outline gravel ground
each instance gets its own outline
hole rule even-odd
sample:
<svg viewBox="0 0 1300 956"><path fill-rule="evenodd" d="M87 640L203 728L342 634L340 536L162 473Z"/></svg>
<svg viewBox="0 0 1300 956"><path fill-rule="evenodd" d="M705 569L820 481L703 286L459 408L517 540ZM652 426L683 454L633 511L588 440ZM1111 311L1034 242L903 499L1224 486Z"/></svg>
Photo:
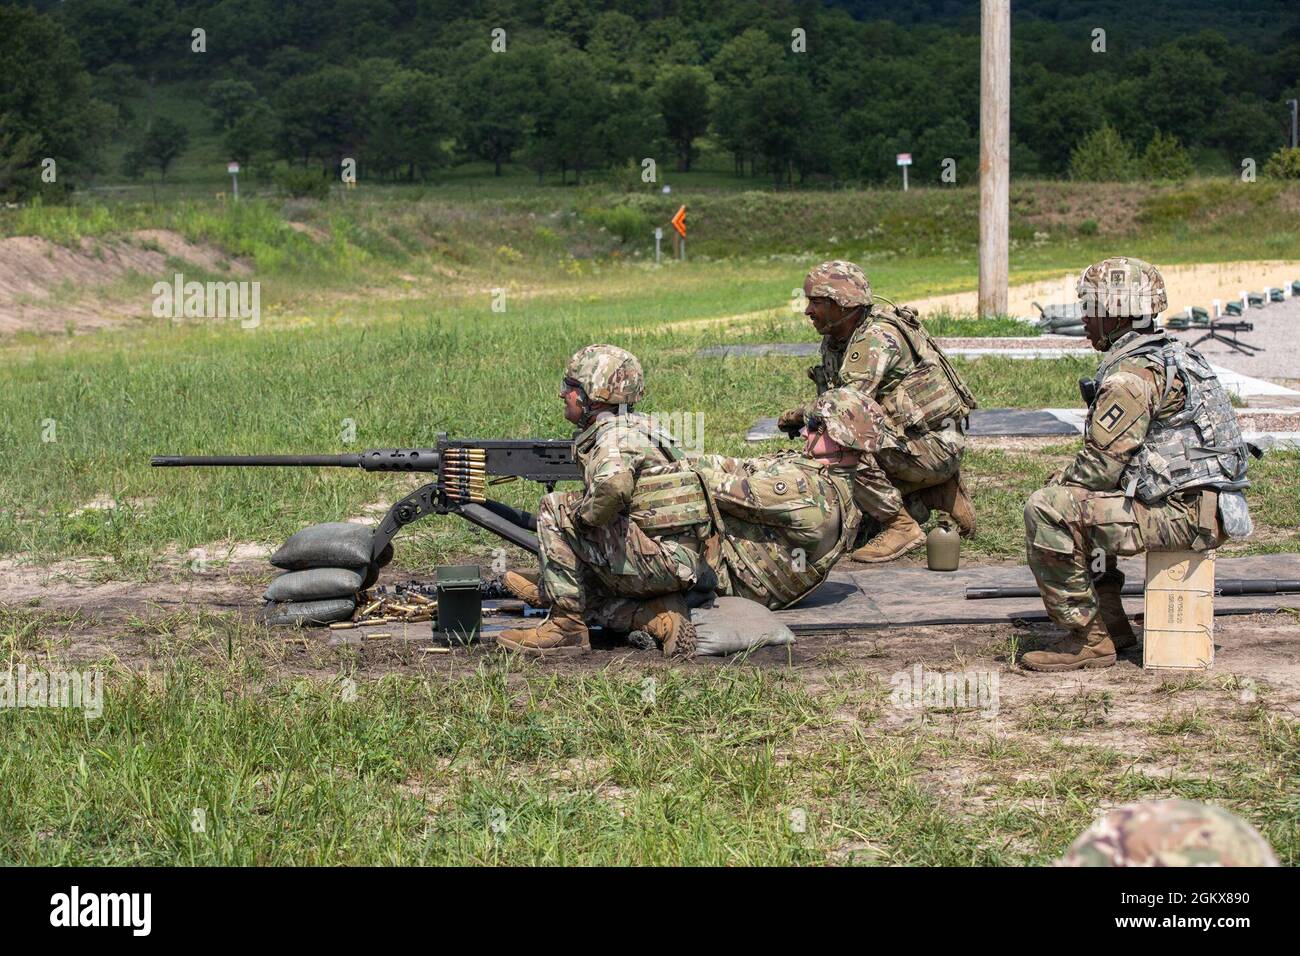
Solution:
<svg viewBox="0 0 1300 956"><path fill-rule="evenodd" d="M1249 408L1239 408L1236 413L1243 430L1266 432L1300 432L1300 413L1292 414L1286 414L1268 413L1251 415Z"/></svg>
<svg viewBox="0 0 1300 956"><path fill-rule="evenodd" d="M1087 338L1051 335L1044 335L1037 337L964 337L948 336L938 337L937 341L944 350L959 348L1035 348L1078 349L1083 354L1097 354L1088 343Z"/></svg>
<svg viewBox="0 0 1300 956"><path fill-rule="evenodd" d="M1253 322L1254 331L1239 333L1239 340L1252 345L1261 346L1266 350L1253 355L1244 355L1216 341L1203 342L1196 347L1210 362L1243 374L1283 384L1290 384L1300 377L1300 297L1292 297L1281 303L1272 303L1261 309L1251 309L1237 321ZM1192 329L1184 331L1174 331L1175 335L1189 344L1205 334L1205 329Z"/></svg>

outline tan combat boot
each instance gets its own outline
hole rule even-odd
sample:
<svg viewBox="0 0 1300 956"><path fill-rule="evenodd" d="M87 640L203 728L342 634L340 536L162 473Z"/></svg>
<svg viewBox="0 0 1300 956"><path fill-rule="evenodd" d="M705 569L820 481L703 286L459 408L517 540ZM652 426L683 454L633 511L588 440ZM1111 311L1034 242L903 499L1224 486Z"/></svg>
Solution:
<svg viewBox="0 0 1300 956"><path fill-rule="evenodd" d="M852 560L867 563L877 563L891 561L924 544L927 538L920 526L905 509L901 509L884 523L881 531L866 544L852 553Z"/></svg>
<svg viewBox="0 0 1300 956"><path fill-rule="evenodd" d="M959 473L939 485L922 490L919 494L922 500L929 508L941 511L949 515L957 525L961 537L972 537L976 531L976 519L972 501Z"/></svg>
<svg viewBox="0 0 1300 956"><path fill-rule="evenodd" d="M547 619L537 627L510 629L501 632L497 638L498 646L528 655L541 657L585 654L591 651L588 629L581 616L570 610L562 608L553 608Z"/></svg>
<svg viewBox="0 0 1300 956"><path fill-rule="evenodd" d="M540 572L528 571L506 571L501 580L501 586L514 597L533 607L550 607L550 602L543 595L540 589Z"/></svg>
<svg viewBox="0 0 1300 956"><path fill-rule="evenodd" d="M1138 641L1122 602L1122 590L1125 580L1122 572L1116 570L1106 572L1094 582L1099 602L1099 615L1117 651L1134 646Z"/></svg>
<svg viewBox="0 0 1300 956"><path fill-rule="evenodd" d="M1022 656L1021 663L1027 669L1037 671L1065 671L1083 668L1100 668L1114 665L1116 661L1116 649L1107 632L1104 624L1098 615L1085 629L1074 629L1047 649L1029 652Z"/></svg>
<svg viewBox="0 0 1300 956"><path fill-rule="evenodd" d="M642 603L633 616L632 629L643 631L654 637L662 645L664 657L692 657L696 649L696 631L689 617L689 610L682 594L672 594Z"/></svg>

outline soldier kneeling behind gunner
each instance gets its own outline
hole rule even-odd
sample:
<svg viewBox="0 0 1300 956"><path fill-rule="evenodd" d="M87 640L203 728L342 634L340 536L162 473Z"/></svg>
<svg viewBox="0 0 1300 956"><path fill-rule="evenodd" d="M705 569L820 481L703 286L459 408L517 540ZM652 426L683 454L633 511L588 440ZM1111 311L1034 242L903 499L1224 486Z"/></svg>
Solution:
<svg viewBox="0 0 1300 956"><path fill-rule="evenodd" d="M976 533L975 512L959 471L965 448L965 419L977 404L966 383L909 308L877 305L867 276L857 264L836 259L816 266L805 278L806 314L821 337L820 362L808 370L820 394L841 386L857 390L874 402L889 435L873 452L861 456L857 477L857 500L876 533L851 556L865 563L889 562L923 545L926 537L920 526L934 508L950 514L964 537ZM796 407L781 414L777 426L793 435L803 423L806 410Z"/></svg>

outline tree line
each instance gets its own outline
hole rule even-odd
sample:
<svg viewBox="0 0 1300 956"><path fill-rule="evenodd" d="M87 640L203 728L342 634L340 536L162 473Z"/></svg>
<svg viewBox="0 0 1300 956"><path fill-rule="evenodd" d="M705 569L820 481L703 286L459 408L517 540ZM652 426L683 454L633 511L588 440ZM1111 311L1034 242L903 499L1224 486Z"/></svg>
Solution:
<svg viewBox="0 0 1300 956"><path fill-rule="evenodd" d="M443 167L471 160L488 162L498 174L511 163L568 181L650 158L689 171L705 142L730 156L734 173L779 185L877 182L896 177L895 153L912 152L914 182L939 182L946 165L959 182L973 182L977 171L979 43L976 0L860 0L843 6L780 0L554 0L526 3L521 0L70 0L0 7L0 192L13 197L31 189L43 159L53 157L69 171L66 185L104 172L106 148L115 140L126 142L123 172L164 174L186 146L186 125L152 114L151 97L162 87L184 88L219 135L230 158L255 168L285 162L329 175L348 157L365 178L424 179ZM1291 3L1253 0L1216 14L1193 0L1150 0L1142 17L1108 16L1101 33L1053 0L1027 0L1012 33L1012 163L1015 174L1084 176L1097 167L1076 156L1085 138L1107 129L1119 132L1138 158L1152 152L1157 162L1129 164L1132 171L1190 171L1187 150L1231 168L1249 155L1263 164L1287 136L1286 99L1300 96L1300 15ZM1145 22L1189 4L1216 26L1152 43Z"/></svg>

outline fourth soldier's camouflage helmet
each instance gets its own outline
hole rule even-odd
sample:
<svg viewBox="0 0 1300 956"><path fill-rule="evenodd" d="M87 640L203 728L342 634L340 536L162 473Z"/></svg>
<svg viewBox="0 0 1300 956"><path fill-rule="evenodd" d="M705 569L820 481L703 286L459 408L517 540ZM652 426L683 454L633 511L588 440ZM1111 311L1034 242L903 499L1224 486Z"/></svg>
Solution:
<svg viewBox="0 0 1300 956"><path fill-rule="evenodd" d="M613 345L591 345L583 348L573 355L565 369L564 380L578 385L586 395L589 401L614 405L635 405L644 396L644 375L639 361L632 353Z"/></svg>
<svg viewBox="0 0 1300 956"><path fill-rule="evenodd" d="M873 453L881 446L881 431L885 416L876 402L857 389L842 387L825 392L814 401L806 420L811 428L823 423L827 434L842 446Z"/></svg>
<svg viewBox="0 0 1300 956"><path fill-rule="evenodd" d="M866 275L857 264L841 260L822 262L807 274L804 284L804 293L808 298L823 297L830 298L844 308L852 308L858 306L870 306L873 302L870 284Z"/></svg>
<svg viewBox="0 0 1300 956"><path fill-rule="evenodd" d="M1081 273L1077 287L1077 294L1083 305L1084 316L1105 316L1121 318L1137 318L1156 315L1168 308L1164 278L1152 264L1139 259L1121 256L1108 258L1087 268Z"/></svg>
<svg viewBox="0 0 1300 956"><path fill-rule="evenodd" d="M1187 800L1164 800L1124 805L1108 813L1079 837L1058 865L1067 866L1279 866L1278 861L1270 846L1250 824L1220 807Z"/></svg>

